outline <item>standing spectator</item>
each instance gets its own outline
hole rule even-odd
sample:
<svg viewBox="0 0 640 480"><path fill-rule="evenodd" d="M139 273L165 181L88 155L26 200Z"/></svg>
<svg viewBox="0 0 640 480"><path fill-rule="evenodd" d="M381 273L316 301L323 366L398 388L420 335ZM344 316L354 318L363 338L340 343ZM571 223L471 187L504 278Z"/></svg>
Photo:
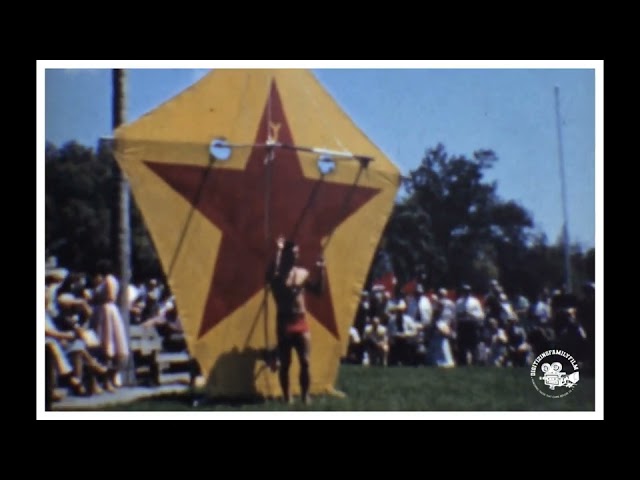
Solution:
<svg viewBox="0 0 640 480"><path fill-rule="evenodd" d="M508 340L505 330L499 327L498 321L494 318L490 318L487 323L486 336L486 343L488 347L487 364L491 366L503 366L506 359L507 346Z"/></svg>
<svg viewBox="0 0 640 480"><path fill-rule="evenodd" d="M490 283L489 291L485 298L484 303L484 307L486 315L486 319L492 318L497 319L500 323L501 313L500 296L503 290L498 281L493 278ZM500 326L504 327L507 324L501 323Z"/></svg>
<svg viewBox="0 0 640 480"><path fill-rule="evenodd" d="M567 321L566 325L558 338L558 344L559 348L573 355L580 365L583 365L586 357L587 347L587 334L578 317L576 308L569 308L567 311Z"/></svg>
<svg viewBox="0 0 640 480"><path fill-rule="evenodd" d="M595 358L595 283L589 282L583 286L583 297L579 304L577 313L579 322L584 328L586 336L586 349L584 361L587 363L587 368L593 371Z"/></svg>
<svg viewBox="0 0 640 480"><path fill-rule="evenodd" d="M499 325L508 325L508 321L514 317L519 318L517 315L508 299L507 294L501 293L499 297L500 307Z"/></svg>
<svg viewBox="0 0 640 480"><path fill-rule="evenodd" d="M383 324L387 324L387 315L386 313L389 296L382 286L377 286L372 287L372 294L370 297L371 301L370 312L371 317L377 316Z"/></svg>
<svg viewBox="0 0 640 480"><path fill-rule="evenodd" d="M97 266L94 278L95 288L93 301L94 305L94 324L100 342L102 355L109 368L108 378L105 382L105 388L109 391L114 391L118 383L116 379L119 370L124 366L129 354L129 350L125 328L123 321L116 303L119 286L117 279L111 273L111 267L109 261L100 261Z"/></svg>
<svg viewBox="0 0 640 480"><path fill-rule="evenodd" d="M522 293L518 291L514 297L513 306L515 313L518 317L521 324L528 331L529 322L529 318L530 302Z"/></svg>
<svg viewBox="0 0 640 480"><path fill-rule="evenodd" d="M518 323L518 319L515 315L509 318L506 331L507 337L507 366L524 367L530 365L530 357L531 347L527 340L527 336L525 330Z"/></svg>
<svg viewBox="0 0 640 480"><path fill-rule="evenodd" d="M416 340L418 331L414 321L406 313L406 304L404 300L399 300L390 310L391 315L388 325L388 331L390 343L389 360L389 364L414 365L415 359Z"/></svg>
<svg viewBox="0 0 640 480"><path fill-rule="evenodd" d="M552 322L556 337L559 337L561 333L565 330L569 323L571 314L570 309L575 309L577 305L577 300L573 294L567 293L564 284L561 288L554 291L551 300L551 304Z"/></svg>
<svg viewBox="0 0 640 480"><path fill-rule="evenodd" d="M545 288L539 295L537 300L532 307L532 327L538 327L547 328L551 326L551 305L548 291Z"/></svg>
<svg viewBox="0 0 640 480"><path fill-rule="evenodd" d="M426 327L423 321L423 313L429 317L426 320L426 326L431 322L431 307L430 302L428 311L423 307L422 312L420 308L420 298L424 293L422 286L418 284L413 291L406 292L404 300L407 306L406 314L412 319L416 329L416 335L412 340L415 357L415 363L421 364L425 364L427 360L426 356L425 333Z"/></svg>
<svg viewBox="0 0 640 480"><path fill-rule="evenodd" d="M456 303L456 313L459 365L477 364L477 351L479 339L479 329L484 319L484 313L481 305L478 299L471 295L471 287L465 283L461 288L461 296Z"/></svg>
<svg viewBox="0 0 640 480"><path fill-rule="evenodd" d="M407 303L407 314L418 324L425 328L430 325L432 318L432 306L430 301L425 293L422 284L417 284L415 291L410 297Z"/></svg>
<svg viewBox="0 0 640 480"><path fill-rule="evenodd" d="M530 329L528 333L528 339L533 351L534 357L545 351L551 349L555 341L555 333L552 327L551 314L551 309L549 293L545 288L538 296L538 300L534 304L532 308Z"/></svg>
<svg viewBox="0 0 640 480"><path fill-rule="evenodd" d="M349 332L349 341L347 349L346 362L350 364L358 364L362 363L363 358L361 337L356 327L351 325Z"/></svg>
<svg viewBox="0 0 640 480"><path fill-rule="evenodd" d="M441 367L451 367L455 366L454 360L451 347L451 340L454 336L453 322L455 317L455 305L447 296L448 292L442 287L438 292L437 300L434 304L433 317L430 328L427 329L427 352L429 364Z"/></svg>
<svg viewBox="0 0 640 480"><path fill-rule="evenodd" d="M363 290L361 294L360 301L354 322L354 326L357 330L360 337L364 334L364 329L370 318L372 313L372 307L369 296L369 292L367 290Z"/></svg>

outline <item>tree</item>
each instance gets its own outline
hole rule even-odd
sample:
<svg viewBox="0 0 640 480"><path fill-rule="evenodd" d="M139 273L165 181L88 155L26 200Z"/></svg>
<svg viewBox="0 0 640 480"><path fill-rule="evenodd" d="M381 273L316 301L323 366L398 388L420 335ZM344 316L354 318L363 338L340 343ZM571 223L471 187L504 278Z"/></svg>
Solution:
<svg viewBox="0 0 640 480"><path fill-rule="evenodd" d="M449 156L442 144L427 151L419 166L403 181L408 195L396 205L380 246L392 257L396 274L401 282L415 277L417 272L424 272L428 283L435 287L443 285L454 287L464 281L472 284L477 288L484 288L490 279L505 276L511 280L518 276L518 269L512 264L514 259L524 259L533 221L531 216L523 207L512 201L504 201L496 194L497 184L484 181L484 172L498 160L492 150L478 150L471 159L461 156Z"/></svg>
<svg viewBox="0 0 640 480"><path fill-rule="evenodd" d="M108 145L101 145L97 152L75 142L69 142L59 148L48 142L46 146L45 159L45 238L46 254L58 257L60 264L75 271L91 271L100 259L109 259L115 262L117 242L116 230L118 214L116 200L118 192L117 178L114 174L112 154ZM132 262L134 278L139 279L162 276L162 271L158 258L139 211L132 202L131 217L132 239Z"/></svg>

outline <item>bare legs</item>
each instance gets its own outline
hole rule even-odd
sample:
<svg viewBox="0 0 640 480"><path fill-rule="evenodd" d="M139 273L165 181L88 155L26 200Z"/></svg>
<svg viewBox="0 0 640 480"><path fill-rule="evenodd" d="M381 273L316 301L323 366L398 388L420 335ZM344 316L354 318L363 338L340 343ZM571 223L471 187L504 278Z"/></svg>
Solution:
<svg viewBox="0 0 640 480"><path fill-rule="evenodd" d="M284 401L288 403L291 401L290 393L289 370L291 362L291 352L292 348L296 350L300 366L300 374L299 378L301 393L301 400L307 405L310 401L309 393L310 383L310 372L309 368L310 352L310 335L307 331L306 333L294 333L281 335L278 347L280 364L279 375L280 384L283 394Z"/></svg>

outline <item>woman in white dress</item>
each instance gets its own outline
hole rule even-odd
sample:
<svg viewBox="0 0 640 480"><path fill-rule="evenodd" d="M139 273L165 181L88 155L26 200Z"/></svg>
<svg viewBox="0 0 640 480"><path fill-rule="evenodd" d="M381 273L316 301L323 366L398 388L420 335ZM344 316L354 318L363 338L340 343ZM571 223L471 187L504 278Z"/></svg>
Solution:
<svg viewBox="0 0 640 480"><path fill-rule="evenodd" d="M94 313L93 325L99 339L102 353L104 360L109 366L109 374L105 383L105 388L109 391L113 391L117 385L116 377L119 369L124 366L129 355L129 350L125 328L120 312L116 303L119 286L119 282L110 272L110 265L106 262L100 262L96 270L94 297L93 295Z"/></svg>
<svg viewBox="0 0 640 480"><path fill-rule="evenodd" d="M455 319L455 305L447 296L447 291L441 287L437 297L433 299L435 307L429 344L428 349L428 355L430 359L430 364L435 366L448 368L456 366L451 349L450 340L455 337L455 332L453 328L453 323Z"/></svg>

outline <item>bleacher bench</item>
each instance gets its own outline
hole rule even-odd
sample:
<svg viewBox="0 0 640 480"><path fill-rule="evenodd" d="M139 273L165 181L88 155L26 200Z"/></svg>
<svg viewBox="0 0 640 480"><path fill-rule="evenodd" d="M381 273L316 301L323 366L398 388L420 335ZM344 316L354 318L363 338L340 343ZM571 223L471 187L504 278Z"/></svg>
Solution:
<svg viewBox="0 0 640 480"><path fill-rule="evenodd" d="M163 348L163 340L155 328L145 328L139 325L130 325L130 349L133 355L136 377L141 382L146 378L148 383L155 385L180 382L192 382L194 373L194 361L187 352L166 352Z"/></svg>

